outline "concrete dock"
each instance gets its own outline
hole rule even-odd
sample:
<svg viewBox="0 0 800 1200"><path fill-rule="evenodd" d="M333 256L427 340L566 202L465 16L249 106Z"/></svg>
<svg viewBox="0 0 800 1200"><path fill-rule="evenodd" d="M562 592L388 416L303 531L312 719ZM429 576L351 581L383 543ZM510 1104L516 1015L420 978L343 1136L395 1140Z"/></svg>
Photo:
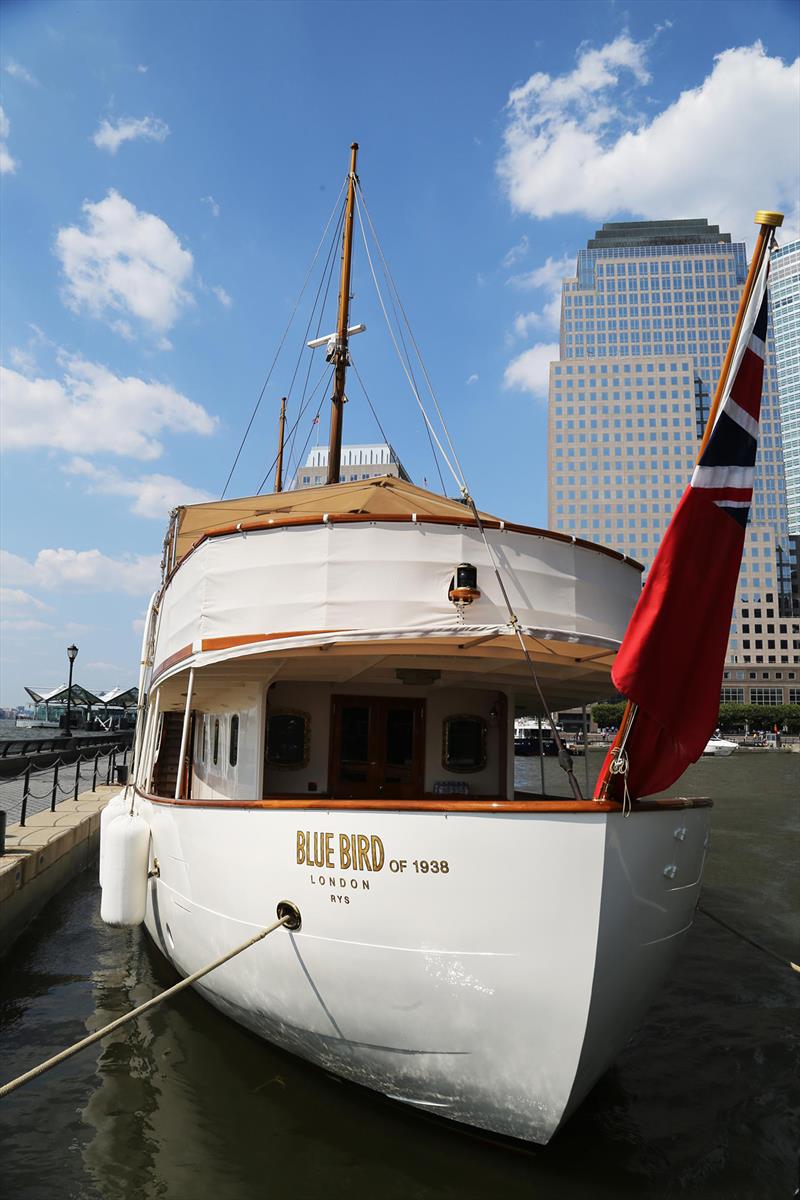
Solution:
<svg viewBox="0 0 800 1200"><path fill-rule="evenodd" d="M57 805L54 811L42 811L29 816L25 826L14 824L7 828L5 852L0 859L0 955L6 952L15 939L59 890L76 875L90 865L99 848L100 815L107 802L120 791L119 785L97 785L96 790L82 792L76 800L70 798Z"/></svg>

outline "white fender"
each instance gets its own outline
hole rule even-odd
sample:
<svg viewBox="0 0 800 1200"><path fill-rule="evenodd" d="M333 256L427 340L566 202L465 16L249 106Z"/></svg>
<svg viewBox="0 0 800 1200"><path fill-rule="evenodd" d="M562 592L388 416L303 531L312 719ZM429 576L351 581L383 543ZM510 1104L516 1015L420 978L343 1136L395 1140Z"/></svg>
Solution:
<svg viewBox="0 0 800 1200"><path fill-rule="evenodd" d="M111 820L125 812L127 807L125 790L112 797L101 812L100 821L100 845L98 871L100 886L104 885L104 866L106 858L105 847L106 834L107 828Z"/></svg>
<svg viewBox="0 0 800 1200"><path fill-rule="evenodd" d="M137 926L143 922L146 909L150 831L148 823L138 814L123 813L110 819L106 827L102 885L101 918L107 924L119 927Z"/></svg>

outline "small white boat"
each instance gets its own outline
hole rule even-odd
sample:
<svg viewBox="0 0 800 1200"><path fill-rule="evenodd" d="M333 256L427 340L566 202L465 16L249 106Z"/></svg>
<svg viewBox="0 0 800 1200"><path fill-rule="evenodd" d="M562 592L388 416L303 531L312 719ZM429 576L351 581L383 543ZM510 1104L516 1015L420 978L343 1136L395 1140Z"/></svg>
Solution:
<svg viewBox="0 0 800 1200"><path fill-rule="evenodd" d="M709 740L703 752L703 757L709 756L722 757L726 757L731 755L738 750L738 743L728 740L714 737Z"/></svg>

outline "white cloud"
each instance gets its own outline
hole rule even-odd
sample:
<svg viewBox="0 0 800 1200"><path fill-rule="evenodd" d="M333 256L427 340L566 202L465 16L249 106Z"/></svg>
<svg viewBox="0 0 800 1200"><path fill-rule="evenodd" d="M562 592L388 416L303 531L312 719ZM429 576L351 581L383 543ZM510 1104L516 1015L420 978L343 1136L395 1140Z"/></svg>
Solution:
<svg viewBox="0 0 800 1200"><path fill-rule="evenodd" d="M466 379L466 385L471 386L479 381L479 376L477 373L473 373Z"/></svg>
<svg viewBox="0 0 800 1200"><path fill-rule="evenodd" d="M96 203L85 201L82 207L86 218L86 229L70 226L58 230L55 249L66 279L65 303L75 311L85 309L93 316L106 319L112 325L121 318L136 318L157 333L164 333L174 324L183 309L194 301L188 289L194 266L192 254L182 246L178 237L160 217L139 210L115 190L111 190L104 199Z"/></svg>
<svg viewBox="0 0 800 1200"><path fill-rule="evenodd" d="M516 287L528 289L545 289L549 294L560 290L561 281L566 277L573 277L575 273L575 255L565 255L560 259L555 259L548 257L545 263L529 272L522 275L512 276L509 281Z"/></svg>
<svg viewBox="0 0 800 1200"><path fill-rule="evenodd" d="M575 258L565 254L561 259L548 258L544 264L523 275L512 276L508 282L520 289L531 289L543 291L545 298L540 310L517 314L513 323L514 336L524 339L533 329L558 329L561 305L561 282L566 277L573 277L575 273Z"/></svg>
<svg viewBox="0 0 800 1200"><path fill-rule="evenodd" d="M10 133L10 122L2 106L0 106L0 174L9 173L14 173L19 163L11 155L8 149L7 143L7 139Z"/></svg>
<svg viewBox="0 0 800 1200"><path fill-rule="evenodd" d="M131 511L140 516L165 520L172 509L178 505L197 503L215 499L210 493L191 486L172 476L161 474L146 475L135 479L125 479L115 468L98 468L84 458L75 458L64 468L68 473L86 479L89 493L95 493L126 496L132 498Z"/></svg>
<svg viewBox="0 0 800 1200"><path fill-rule="evenodd" d="M20 633L49 631L54 629L54 625L32 618L3 618L0 622L0 630L5 633L16 634Z"/></svg>
<svg viewBox="0 0 800 1200"><path fill-rule="evenodd" d="M136 70L138 73L145 74L148 72L149 68L147 65L141 64L137 64Z"/></svg>
<svg viewBox="0 0 800 1200"><path fill-rule="evenodd" d="M136 618L131 622L132 631L136 634L140 635L144 632L145 624L145 618Z"/></svg>
<svg viewBox="0 0 800 1200"><path fill-rule="evenodd" d="M13 78L33 86L38 86L38 81L34 75L26 68L21 64L9 59L5 67L6 73Z"/></svg>
<svg viewBox="0 0 800 1200"><path fill-rule="evenodd" d="M542 219L567 212L600 219L623 213L649 218L705 216L738 239L752 233L753 212L761 206L796 208L800 145L800 73L797 66L766 54L761 44L729 49L717 56L710 73L698 87L686 91L652 119L636 115L634 101L626 86L644 85L650 80L645 60L649 43L635 43L626 33L598 50L581 48L574 71L556 78L540 72L510 93L504 151L497 167L514 209Z"/></svg>
<svg viewBox="0 0 800 1200"><path fill-rule="evenodd" d="M34 356L30 351L20 347L14 346L9 349L9 358L13 365L25 374L33 373L36 369L36 361Z"/></svg>
<svg viewBox="0 0 800 1200"><path fill-rule="evenodd" d="M36 586L46 591L59 591L65 588L76 590L144 595L150 593L158 583L160 572L160 555L128 555L115 559L95 549L81 551L62 548L47 548L39 551L34 561L0 550L0 571L7 583Z"/></svg>
<svg viewBox="0 0 800 1200"><path fill-rule="evenodd" d="M208 205L213 216L213 217L218 218L221 211L220 205L213 196L210 195L201 197L201 202Z"/></svg>
<svg viewBox="0 0 800 1200"><path fill-rule="evenodd" d="M39 611L49 610L51 607L24 590L2 586L0 590L0 606L8 614L12 615L28 612L32 609Z"/></svg>
<svg viewBox="0 0 800 1200"><path fill-rule="evenodd" d="M141 118L121 117L114 122L104 118L92 138L96 147L115 155L122 144L127 141L140 140L148 140L163 143L170 132L168 125L161 119L150 116Z"/></svg>
<svg viewBox="0 0 800 1200"><path fill-rule="evenodd" d="M527 391L540 400L546 400L548 391L549 377L549 364L559 358L559 347L557 343L549 344L539 343L523 352L509 363L504 373L504 388Z"/></svg>
<svg viewBox="0 0 800 1200"><path fill-rule="evenodd" d="M202 407L167 384L133 377L118 377L104 366L73 358L66 358L63 379L43 378L30 379L11 369L0 367L0 387L4 400L0 413L3 446L8 450L41 447L83 454L113 454L145 460L157 459L164 450L158 436L163 432L211 434L217 421Z"/></svg>
<svg viewBox="0 0 800 1200"><path fill-rule="evenodd" d="M233 303L232 297L228 294L224 288L220 286L214 286L210 289L223 306L227 308L231 307Z"/></svg>
<svg viewBox="0 0 800 1200"><path fill-rule="evenodd" d="M529 248L529 240L527 235L523 235L519 242L510 248L502 260L502 266L508 268L515 264L519 259L524 257L527 253Z"/></svg>

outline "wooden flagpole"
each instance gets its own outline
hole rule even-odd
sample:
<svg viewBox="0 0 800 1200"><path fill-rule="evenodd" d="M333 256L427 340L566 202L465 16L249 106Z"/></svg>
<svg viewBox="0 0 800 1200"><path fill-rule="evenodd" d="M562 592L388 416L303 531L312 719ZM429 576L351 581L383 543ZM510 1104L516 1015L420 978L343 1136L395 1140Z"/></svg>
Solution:
<svg viewBox="0 0 800 1200"><path fill-rule="evenodd" d="M719 378L696 461L699 464L714 427L730 371L736 346L747 309L763 259L769 248L774 229L782 225L784 217L782 213L760 210L755 215L754 222L760 226L755 248L741 296L728 347ZM628 699L618 731L613 741L601 774L596 783L594 800L606 800L611 780L610 766L615 753L627 738L636 716L637 706Z"/></svg>

